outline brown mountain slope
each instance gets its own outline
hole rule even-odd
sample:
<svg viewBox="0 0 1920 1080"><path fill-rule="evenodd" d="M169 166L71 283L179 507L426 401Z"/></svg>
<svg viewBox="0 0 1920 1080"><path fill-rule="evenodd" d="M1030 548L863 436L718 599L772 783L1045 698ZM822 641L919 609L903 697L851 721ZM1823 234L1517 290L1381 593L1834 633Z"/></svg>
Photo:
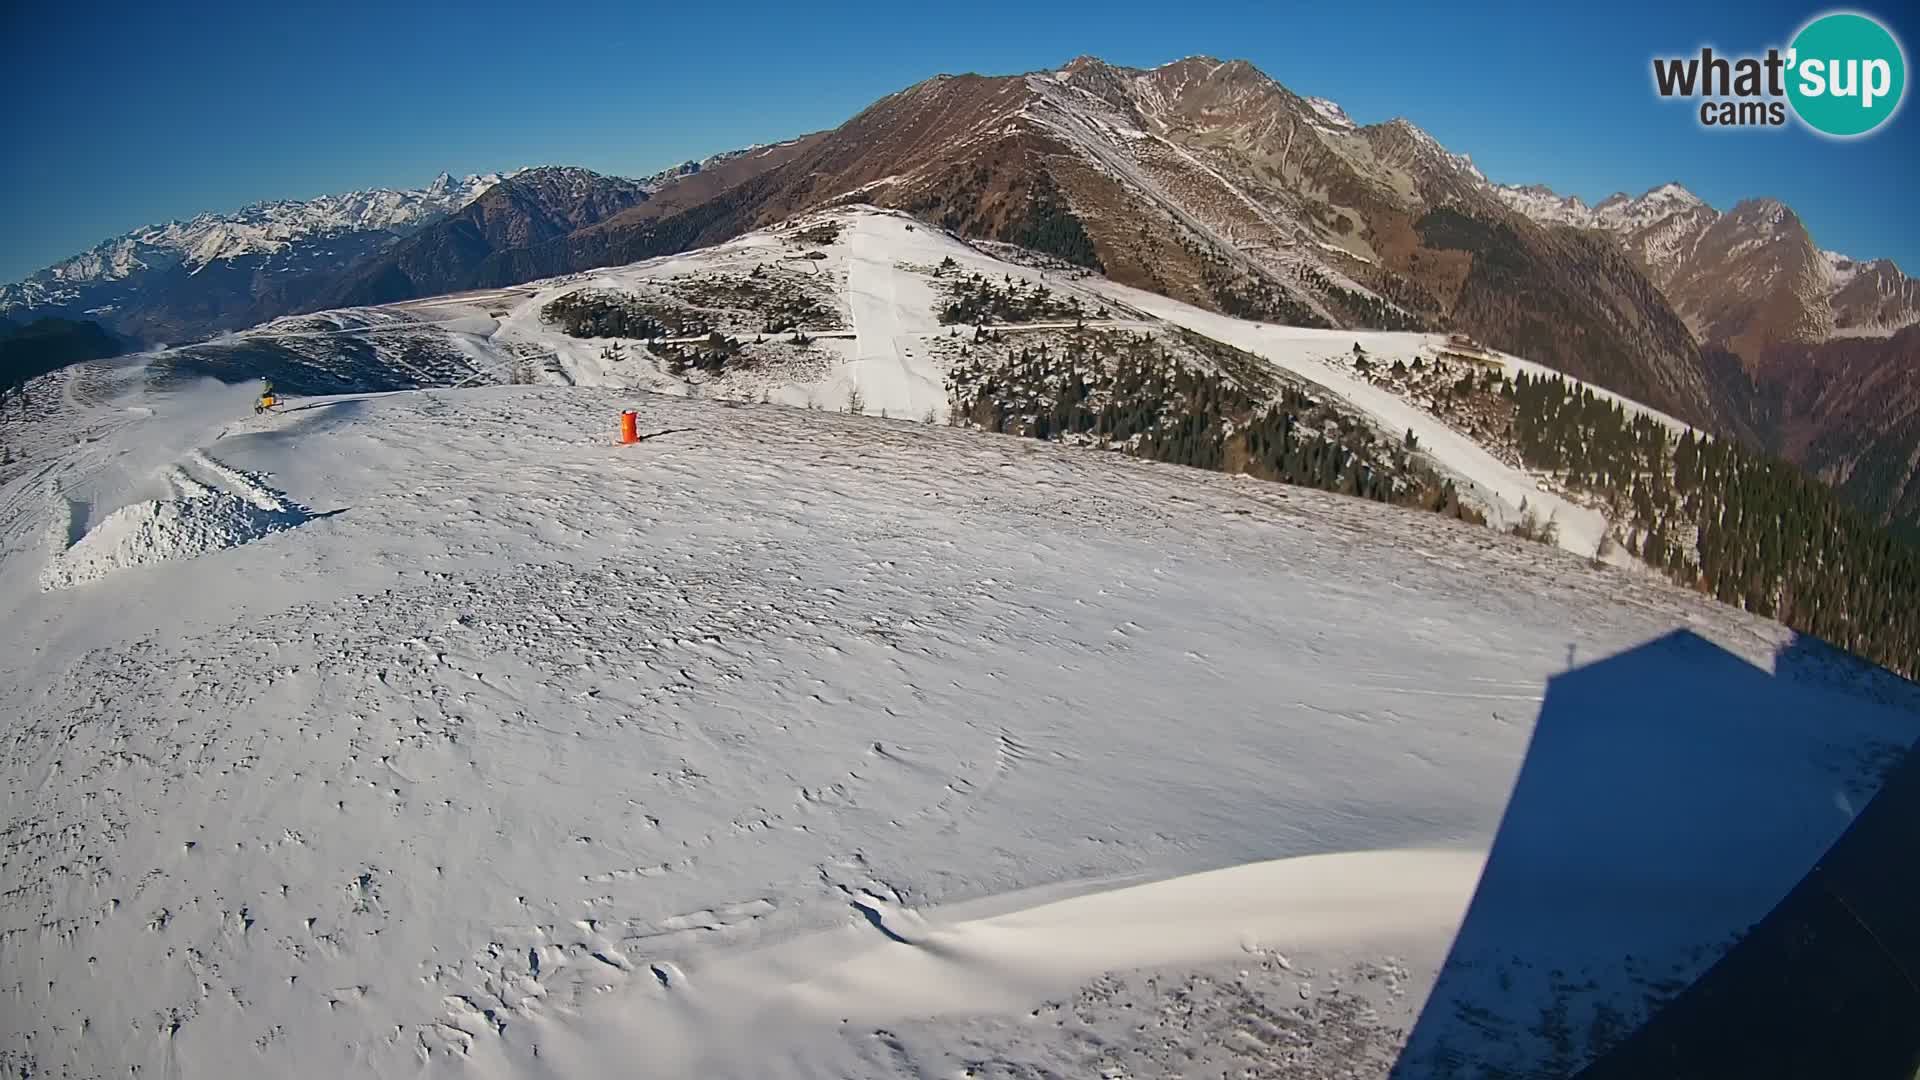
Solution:
<svg viewBox="0 0 1920 1080"><path fill-rule="evenodd" d="M1565 228L1544 232L1511 222L1489 223L1444 209L1425 214L1418 225L1424 251L1463 250L1475 255L1451 298L1453 323L1485 333L1509 350L1647 403L1682 403L1676 414L1700 424L1708 391L1695 346L1683 322L1663 304L1659 292L1611 243L1590 233ZM1635 363L1649 354L1685 358L1687 367Z"/></svg>
<svg viewBox="0 0 1920 1080"><path fill-rule="evenodd" d="M1803 221L1787 206L1774 199L1749 199L1721 214L1679 185L1669 183L1634 199L1619 193L1589 209L1576 198L1561 198L1542 186L1495 186L1495 191L1508 206L1540 223L1592 228L1613 237L1669 299L1701 341L1731 349L1752 364L1775 342L1816 343L1837 336L1886 336L1920 321L1920 282L1906 276L1889 260L1862 262L1817 247Z"/></svg>
<svg viewBox="0 0 1920 1080"><path fill-rule="evenodd" d="M1729 402L1739 402L1746 411L1739 419L1764 445L1834 485L1863 510L1911 536L1920 537L1920 326L1911 326L1889 337L1838 337L1819 343L1777 343L1767 347L1752 366L1731 353L1718 354L1719 395Z"/></svg>
<svg viewBox="0 0 1920 1080"><path fill-rule="evenodd" d="M1758 199L1742 202L1725 214L1717 216L1689 240L1686 256L1651 271L1659 286L1704 342L1723 343L1744 356L1756 356L1774 342L1811 343L1825 340L1833 330L1832 310L1825 300L1826 286L1823 259L1797 214L1777 200Z"/></svg>
<svg viewBox="0 0 1920 1080"><path fill-rule="evenodd" d="M1891 260L1883 259L1863 263L1825 252L1835 283L1830 302L1833 312L1833 332L1837 335L1885 335L1920 322L1920 280L1905 276Z"/></svg>

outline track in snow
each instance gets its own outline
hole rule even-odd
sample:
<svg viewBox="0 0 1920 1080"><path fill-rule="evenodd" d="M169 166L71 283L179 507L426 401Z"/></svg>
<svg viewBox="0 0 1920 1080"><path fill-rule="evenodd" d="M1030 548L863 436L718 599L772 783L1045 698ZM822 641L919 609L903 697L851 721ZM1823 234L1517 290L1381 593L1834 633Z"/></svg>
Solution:
<svg viewBox="0 0 1920 1080"><path fill-rule="evenodd" d="M931 363L918 338L941 331L932 314L935 301L932 290L918 275L904 273L895 267L901 242L913 225L897 217L864 216L856 220L848 245L847 272L848 301L855 330L855 357L849 366L852 383L859 387L869 412L917 418L930 413L943 422L948 407L944 375Z"/></svg>

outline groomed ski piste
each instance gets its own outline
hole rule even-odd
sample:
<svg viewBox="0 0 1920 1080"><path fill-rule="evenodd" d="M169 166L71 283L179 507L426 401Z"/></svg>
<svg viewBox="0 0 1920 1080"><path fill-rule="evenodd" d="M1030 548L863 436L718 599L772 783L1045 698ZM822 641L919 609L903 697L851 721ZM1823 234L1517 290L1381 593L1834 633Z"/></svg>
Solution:
<svg viewBox="0 0 1920 1080"><path fill-rule="evenodd" d="M487 386L313 399L255 418L247 386L148 383L83 367L52 377L65 409L0 487L0 1067L32 1076L1388 1076L1571 1071L1695 977L1777 901L1846 827L1920 728L1913 687L1697 594L1491 530L1335 495L909 420L639 392L628 386ZM931 391L913 343L935 333L904 281L852 290L850 354L821 380L849 379L910 417ZM877 214L855 216L887 243L948 245L936 232ZM1214 325L1274 359L1298 331ZM1149 315L1205 321L1164 301L1080 281ZM656 438L613 444L625 408ZM495 349L523 307L473 339Z"/></svg>

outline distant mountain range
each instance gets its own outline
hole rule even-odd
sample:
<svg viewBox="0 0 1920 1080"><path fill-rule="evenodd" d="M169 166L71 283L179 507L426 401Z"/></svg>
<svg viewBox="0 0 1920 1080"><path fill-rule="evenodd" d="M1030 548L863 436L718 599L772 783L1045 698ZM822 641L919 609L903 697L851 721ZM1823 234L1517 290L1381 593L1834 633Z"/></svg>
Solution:
<svg viewBox="0 0 1920 1080"><path fill-rule="evenodd" d="M190 219L146 227L109 240L12 285L0 286L0 314L16 318L48 315L92 319L122 333L148 341L190 339L255 322L317 298L304 284L351 266L409 232L445 217L499 182L497 174L457 180L443 174L426 188L402 191L379 189L298 201L262 202L229 214L200 214Z"/></svg>
<svg viewBox="0 0 1920 1080"><path fill-rule="evenodd" d="M709 162L690 162L642 180L609 178L578 168L536 168L455 178L444 172L422 189L373 189L298 201L259 202L229 214L205 213L189 219L144 227L107 241L12 284L0 285L0 315L17 320L51 316L92 320L146 344L196 340L216 332L250 326L283 314L331 307L372 262L418 232L460 215L474 229L468 244L523 246L579 227L645 199L651 191L697 174Z"/></svg>
<svg viewBox="0 0 1920 1080"><path fill-rule="evenodd" d="M1018 244L1099 269L1116 280L1249 318L1323 326L1457 330L1611 388L1698 425L1793 457L1886 517L1920 522L1920 393L1911 363L1920 315L1920 286L1887 261L1861 262L1820 249L1789 207L1755 199L1721 214L1676 184L1590 206L1542 188L1499 185L1406 119L1359 126L1334 102L1295 94L1245 62L1193 57L1142 71L1083 56L1055 70L1008 76L938 76L883 98L836 129L692 163L637 182L559 167L292 204L272 204L128 234L0 292L0 316L81 315L143 340L190 338L284 314L512 283L705 246L820 205L859 200L907 211L962 235Z"/></svg>
<svg viewBox="0 0 1920 1080"><path fill-rule="evenodd" d="M1920 282L1901 273L1891 260L1862 261L1817 247L1805 226L1789 207L1773 199L1748 199L1724 214L1716 211L1677 183L1668 183L1634 199L1619 193L1590 208L1574 197L1562 198L1543 186L1496 187L1509 206L1538 222L1601 230L1615 236L1702 340L1724 342L1743 352L1777 342L1814 343L1837 337L1885 337L1920 321Z"/></svg>

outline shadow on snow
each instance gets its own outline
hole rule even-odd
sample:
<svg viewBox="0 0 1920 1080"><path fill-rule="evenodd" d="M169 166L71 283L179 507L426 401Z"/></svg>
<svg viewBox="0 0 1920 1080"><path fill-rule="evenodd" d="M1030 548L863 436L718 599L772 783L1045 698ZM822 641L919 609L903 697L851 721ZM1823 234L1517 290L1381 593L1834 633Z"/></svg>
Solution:
<svg viewBox="0 0 1920 1080"><path fill-rule="evenodd" d="M1912 714L1833 691L1837 681L1867 679L1848 659L1813 639L1797 638L1776 656L1778 678L1684 629L1554 677L1469 910L1392 1075L1397 1080L1433 1077L1565 1077L1591 1062L1589 1077L1913 1076L1920 1045L1920 932L1914 912L1920 909L1920 754L1907 754Z"/></svg>

